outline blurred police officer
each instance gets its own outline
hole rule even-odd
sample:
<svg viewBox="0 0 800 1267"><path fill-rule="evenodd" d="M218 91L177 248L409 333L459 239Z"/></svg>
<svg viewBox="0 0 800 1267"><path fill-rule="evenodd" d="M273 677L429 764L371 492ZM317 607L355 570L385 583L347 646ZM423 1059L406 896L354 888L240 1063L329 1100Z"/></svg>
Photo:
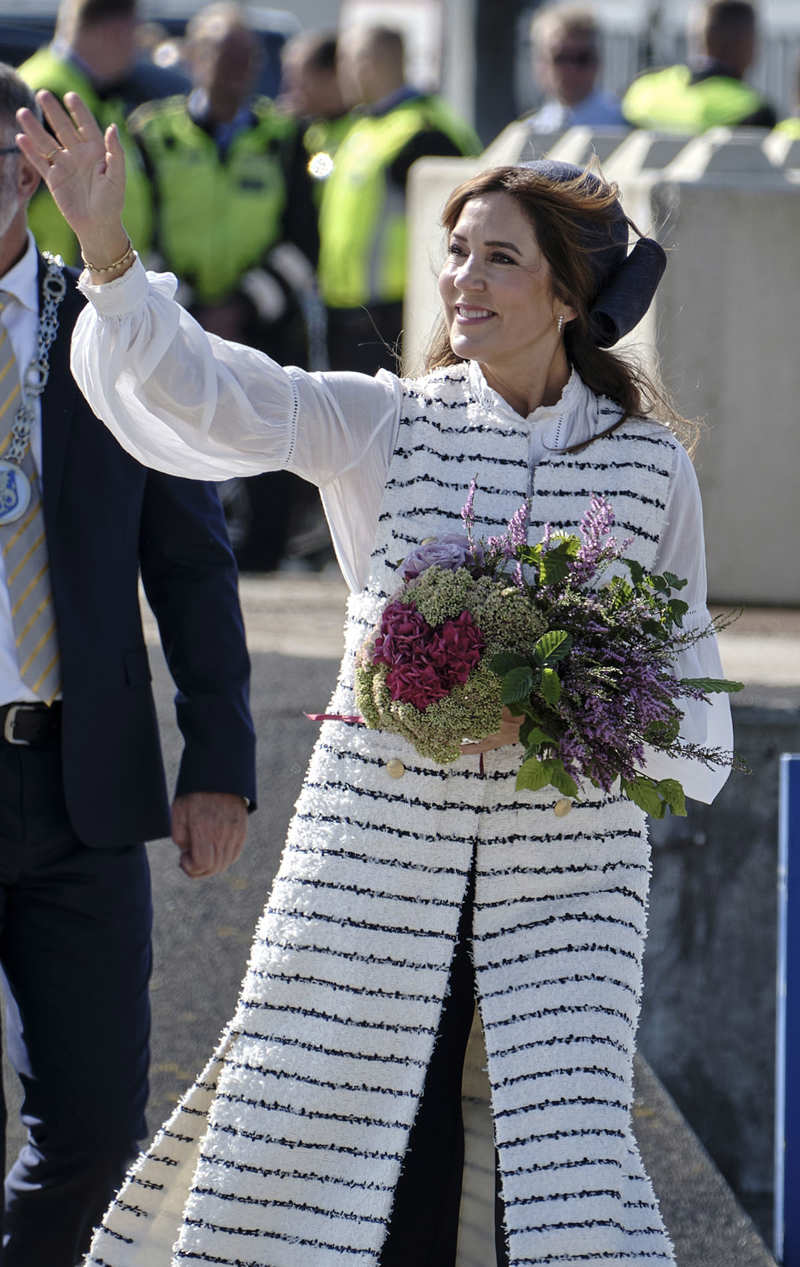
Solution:
<svg viewBox="0 0 800 1267"><path fill-rule="evenodd" d="M293 290L298 275L315 261L317 246L316 220L299 127L267 98L252 95L261 53L258 38L235 3L218 3L202 9L189 23L186 34L186 55L194 86L191 94L147 103L130 116L130 129L141 148L153 186L155 205L155 242L162 261L183 283L182 300L211 333L259 347L280 360L304 361L302 325ZM300 250L287 260L273 250L288 241Z"/></svg>
<svg viewBox="0 0 800 1267"><path fill-rule="evenodd" d="M793 113L779 122L777 126L778 132L800 140L800 56L798 56L795 67L794 76L794 104Z"/></svg>
<svg viewBox="0 0 800 1267"><path fill-rule="evenodd" d="M747 0L710 0L702 8L693 34L701 54L688 65L676 65L644 73L632 83L623 99L623 112L632 126L696 134L715 126L774 127L776 112L745 80L744 76L754 60L756 40L756 20L754 6Z"/></svg>
<svg viewBox="0 0 800 1267"><path fill-rule="evenodd" d="M337 42L336 33L324 32L302 32L288 41L282 51L282 88L280 105L301 122L309 173L314 183L315 200L319 201L325 181L332 171L334 155L354 120L343 95L337 68Z"/></svg>
<svg viewBox="0 0 800 1267"><path fill-rule="evenodd" d="M260 63L260 41L237 4L220 2L198 11L186 28L185 54L193 84L191 94L148 103L131 115L130 129L141 149L153 189L155 246L162 263L180 278L181 299L200 323L212 333L259 348L281 362L306 365L308 353L302 291L312 285L319 237L301 126L266 97L253 94ZM276 566L284 553L291 502L302 481L287 472L270 472L224 491L232 537L241 567L268 570Z"/></svg>
<svg viewBox="0 0 800 1267"><path fill-rule="evenodd" d="M397 369L395 351L402 329L402 307L405 288L406 218L406 181L410 165L421 156L477 154L481 149L477 136L439 97L419 92L405 81L403 38L399 33L383 26L356 26L341 33L338 43L338 61L344 96L361 104L360 115L340 145L323 193L320 217L319 287L327 310L329 364L334 369L352 369L373 374L379 367Z"/></svg>
<svg viewBox="0 0 800 1267"><path fill-rule="evenodd" d="M151 205L147 178L125 124L130 105L131 74L136 57L136 0L62 0L58 12L54 41L19 66L19 74L34 91L46 88L62 99L67 91L78 91L103 128L116 122L126 156L127 178L124 214L126 228L136 249L146 252L151 236ZM32 199L28 220L40 247L61 255L67 264L79 264L78 243L43 185Z"/></svg>

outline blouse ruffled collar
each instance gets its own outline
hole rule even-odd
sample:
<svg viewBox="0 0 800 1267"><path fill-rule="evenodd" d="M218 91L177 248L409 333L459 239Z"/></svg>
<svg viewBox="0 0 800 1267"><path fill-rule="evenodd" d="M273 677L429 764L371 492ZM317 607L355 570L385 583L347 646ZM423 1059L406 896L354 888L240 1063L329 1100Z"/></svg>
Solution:
<svg viewBox="0 0 800 1267"><path fill-rule="evenodd" d="M480 405L491 415L504 423L526 424L536 430L543 449L557 452L586 442L609 428L608 408L610 402L594 393L584 382L573 367L558 401L550 405L540 405L523 419L502 396L489 385L478 362L470 360L468 367L470 387Z"/></svg>

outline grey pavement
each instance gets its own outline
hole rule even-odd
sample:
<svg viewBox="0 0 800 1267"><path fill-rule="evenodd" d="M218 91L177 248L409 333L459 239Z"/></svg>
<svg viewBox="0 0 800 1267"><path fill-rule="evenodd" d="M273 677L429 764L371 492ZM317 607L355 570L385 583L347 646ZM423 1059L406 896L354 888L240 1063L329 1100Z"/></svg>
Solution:
<svg viewBox="0 0 800 1267"><path fill-rule="evenodd" d="M249 840L242 858L227 874L210 880L190 880L177 868L177 852L171 842L156 842L150 848L155 908L155 963L153 979L153 1054L149 1124L154 1131L199 1071L233 1009L247 959L252 932L276 870L286 830L317 729L303 714L324 710L333 686L342 644L345 589L337 574L282 574L242 578L241 593L253 666L252 705L259 741L259 811L250 818ZM765 1267L773 1262L757 1234L673 1104L643 1061L637 1069L636 1130L682 1267ZM748 612L722 639L726 673L747 680L748 691L800 695L800 612L780 613ZM173 688L161 654L152 620L145 617L168 776L173 780L181 747L172 706ZM6 1071L9 1106L9 1157L21 1143L11 1075Z"/></svg>

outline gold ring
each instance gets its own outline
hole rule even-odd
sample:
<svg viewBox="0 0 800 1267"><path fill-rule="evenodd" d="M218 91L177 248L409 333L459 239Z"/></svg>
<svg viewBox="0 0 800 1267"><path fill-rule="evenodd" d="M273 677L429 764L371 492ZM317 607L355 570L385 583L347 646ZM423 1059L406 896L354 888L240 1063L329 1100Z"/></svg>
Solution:
<svg viewBox="0 0 800 1267"><path fill-rule="evenodd" d="M61 147L56 147L43 157L45 157L45 161L50 165L52 165L54 160L54 156L61 152Z"/></svg>

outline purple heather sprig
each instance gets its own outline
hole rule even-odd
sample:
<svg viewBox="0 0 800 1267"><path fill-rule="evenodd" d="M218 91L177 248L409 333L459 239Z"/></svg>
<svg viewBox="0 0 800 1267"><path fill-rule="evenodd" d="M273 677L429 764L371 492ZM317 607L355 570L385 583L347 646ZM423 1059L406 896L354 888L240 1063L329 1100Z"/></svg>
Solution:
<svg viewBox="0 0 800 1267"><path fill-rule="evenodd" d="M573 583L581 584L593 578L604 564L620 559L630 540L620 543L613 535L611 530L615 522L615 516L612 507L600 496L594 494L582 518L580 526L582 541L575 557L570 563L570 567Z"/></svg>

